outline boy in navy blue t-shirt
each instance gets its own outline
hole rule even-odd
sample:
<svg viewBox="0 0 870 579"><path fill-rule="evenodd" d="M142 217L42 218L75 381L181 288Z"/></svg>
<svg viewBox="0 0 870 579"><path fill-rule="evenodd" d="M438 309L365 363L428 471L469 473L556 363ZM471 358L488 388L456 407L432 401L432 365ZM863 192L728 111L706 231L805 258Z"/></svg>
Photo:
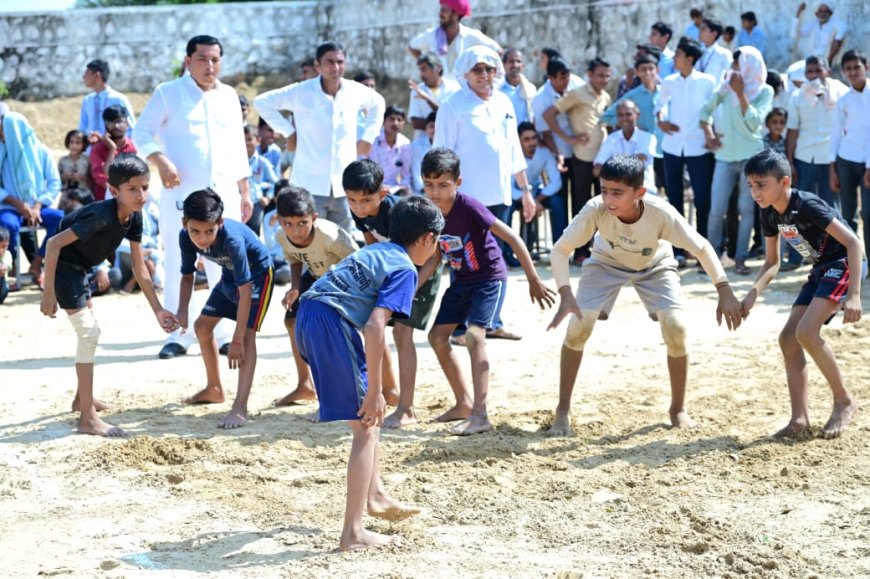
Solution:
<svg viewBox="0 0 870 579"><path fill-rule="evenodd" d="M518 258L528 279L530 299L539 303L542 308L552 306L555 292L544 285L537 273L525 244L508 225L501 222L480 202L458 192L461 182L459 157L447 148L434 148L424 156L421 169L426 194L442 212L445 218L445 225L439 241L440 252L446 259L451 272L451 283L443 297L428 338L456 398L455 406L436 419L443 422L461 420L459 424L447 430L450 434L467 435L488 431L491 427L487 414L486 401L488 393L489 365L485 347L486 330L493 328L504 298L507 281L507 270L495 237L505 240ZM462 323L467 324L466 343L471 359L473 395L471 399L456 358L450 344L450 337L455 328Z"/></svg>
<svg viewBox="0 0 870 579"><path fill-rule="evenodd" d="M391 240L370 245L348 256L316 281L302 296L297 319L297 338L301 353L311 368L320 405L320 421L348 420L352 429L353 439L348 466L346 512L340 542L342 551L389 543L389 537L365 530L362 524L364 510L373 516L398 521L418 513L418 509L401 504L386 493L379 475L379 430L383 423L386 404L383 394L382 373L386 325L392 317L406 318L410 315L417 286L417 270L434 252L444 220L437 208L425 198L409 197L396 205L391 212Z"/></svg>
<svg viewBox="0 0 870 579"><path fill-rule="evenodd" d="M244 224L222 218L223 204L219 195L210 189L192 192L183 203L183 228L179 235L182 262L178 321L183 329L188 327L187 311L194 284L195 263L198 255L222 266L221 281L213 288L201 314L193 325L206 368L207 384L205 388L183 401L189 404L216 403L224 402L224 394L220 378L217 344L214 340L214 330L221 318L236 320L236 326L228 352L229 368L239 370L237 395L232 408L219 426L226 429L242 427L247 421L247 403L251 388L257 359L255 340L269 306L273 285L272 257L257 236Z"/></svg>
<svg viewBox="0 0 870 579"><path fill-rule="evenodd" d="M778 271L780 264L780 234L801 256L814 260L813 269L794 303L788 320L780 335L779 340L785 363L791 406L791 418L787 426L776 433L776 437L795 437L806 431L810 426L808 403L808 380L805 351L810 355L828 382L834 397L833 412L821 432L822 438L836 438L845 430L859 406L846 387L832 349L820 336L821 327L830 321L839 309L844 309L844 323L858 322L862 314L860 295L862 278L866 275L866 263L861 242L839 214L816 195L791 188L790 167L786 157L768 148L748 159L744 170L754 199L761 208L761 222L766 242L766 259L757 279L742 303L744 319L748 315L755 302Z"/></svg>

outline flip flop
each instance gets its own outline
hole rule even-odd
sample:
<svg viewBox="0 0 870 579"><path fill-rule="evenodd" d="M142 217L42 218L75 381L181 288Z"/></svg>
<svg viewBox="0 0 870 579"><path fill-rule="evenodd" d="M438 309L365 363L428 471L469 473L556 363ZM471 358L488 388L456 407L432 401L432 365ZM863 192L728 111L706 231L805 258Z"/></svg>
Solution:
<svg viewBox="0 0 870 579"><path fill-rule="evenodd" d="M517 341L522 339L522 336L511 332L502 327L495 330L488 331L485 336L489 339L501 339Z"/></svg>

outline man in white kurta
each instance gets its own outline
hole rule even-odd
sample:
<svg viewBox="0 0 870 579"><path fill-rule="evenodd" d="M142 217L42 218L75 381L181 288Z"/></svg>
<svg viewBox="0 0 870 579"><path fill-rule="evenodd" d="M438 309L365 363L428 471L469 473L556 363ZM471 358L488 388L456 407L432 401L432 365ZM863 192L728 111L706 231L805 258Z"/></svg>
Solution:
<svg viewBox="0 0 870 579"><path fill-rule="evenodd" d="M237 93L218 79L221 67L222 48L216 37L196 36L188 42L184 63L186 72L182 77L158 86L143 111L133 131L133 138L140 156L157 166L162 188L159 195L160 220L159 227L164 249L165 278L164 305L170 311L177 311L179 299L181 257L178 239L182 226L182 203L190 193L210 187L220 195L224 203L224 217L244 221L250 217L252 207L248 187L249 168ZM195 340L193 330L179 331L171 333L159 355L162 359L183 355ZM224 320L216 329L215 337L223 352L228 346L232 329ZM221 267L206 260L205 267L211 288L220 280ZM192 299L189 319L195 319L198 313Z"/></svg>

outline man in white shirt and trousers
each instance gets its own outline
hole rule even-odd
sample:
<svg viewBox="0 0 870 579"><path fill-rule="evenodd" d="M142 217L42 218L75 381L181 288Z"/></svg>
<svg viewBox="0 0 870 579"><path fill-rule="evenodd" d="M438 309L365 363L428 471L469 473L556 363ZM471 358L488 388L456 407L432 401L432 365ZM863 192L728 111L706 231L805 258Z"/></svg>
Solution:
<svg viewBox="0 0 870 579"><path fill-rule="evenodd" d="M157 167L162 187L159 200L159 228L165 252L165 274L164 305L170 311L177 310L179 301L181 257L179 243L183 201L190 193L210 187L220 195L224 203L224 217L244 222L250 218L252 207L248 185L250 173L237 94L233 89L217 80L221 69L222 46L217 38L201 35L188 40L184 62L185 73L182 77L158 86L142 113L133 132L133 139L141 156ZM193 331L178 330L169 335L159 355L162 360L185 354L196 338ZM216 328L215 337L223 352L228 348L232 333L232 324L224 319ZM220 280L221 268L216 264L204 261L210 289ZM196 319L198 313L192 299L188 319Z"/></svg>
<svg viewBox="0 0 870 579"><path fill-rule="evenodd" d="M346 66L345 50L340 43L329 41L317 47L315 62L319 75L311 79L267 92L255 98L254 105L261 117L277 132L287 137L297 134L296 156L290 180L292 184L304 187L313 195L319 216L335 223L347 231L351 232L351 217L342 183L343 170L360 155L367 155L374 141L380 134L385 108L384 98L373 90L357 82L343 78ZM361 111L365 113L360 139L357 139L357 121ZM283 116L280 111L292 112L292 122Z"/></svg>

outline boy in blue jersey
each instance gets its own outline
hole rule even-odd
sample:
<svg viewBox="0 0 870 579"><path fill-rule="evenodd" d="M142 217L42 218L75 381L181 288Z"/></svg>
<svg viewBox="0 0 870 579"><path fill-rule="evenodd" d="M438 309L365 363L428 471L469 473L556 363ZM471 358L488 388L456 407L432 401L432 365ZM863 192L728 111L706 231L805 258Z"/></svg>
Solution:
<svg viewBox="0 0 870 579"><path fill-rule="evenodd" d="M409 318L417 286L417 266L422 266L434 252L444 220L439 210L425 198L409 197L398 203L391 211L390 241L372 244L348 256L315 282L302 296L297 321L297 337L301 353L311 368L320 405L320 421L348 420L352 428L353 440L348 466L346 510L340 544L342 551L389 543L389 537L366 530L361 522L366 509L370 515L391 520L400 520L418 513L418 509L401 504L386 493L379 475L379 433L386 407L382 386L382 367L385 345L385 327L391 318Z"/></svg>
<svg viewBox="0 0 870 579"><path fill-rule="evenodd" d="M183 202L183 228L178 237L182 257L179 311L178 319L181 327L188 328L188 305L193 290L195 265L198 254L222 267L221 281L213 288L201 314L194 323L194 330L199 343L207 375L207 387L183 401L188 404L221 403L225 400L218 365L218 350L213 331L222 317L237 321L228 354L229 368L239 370L237 395L232 408L219 426L226 429L242 427L247 421L247 403L253 379L257 356L255 339L269 306L273 284L272 257L257 236L244 224L222 218L223 204L219 195L211 189L192 192Z"/></svg>

